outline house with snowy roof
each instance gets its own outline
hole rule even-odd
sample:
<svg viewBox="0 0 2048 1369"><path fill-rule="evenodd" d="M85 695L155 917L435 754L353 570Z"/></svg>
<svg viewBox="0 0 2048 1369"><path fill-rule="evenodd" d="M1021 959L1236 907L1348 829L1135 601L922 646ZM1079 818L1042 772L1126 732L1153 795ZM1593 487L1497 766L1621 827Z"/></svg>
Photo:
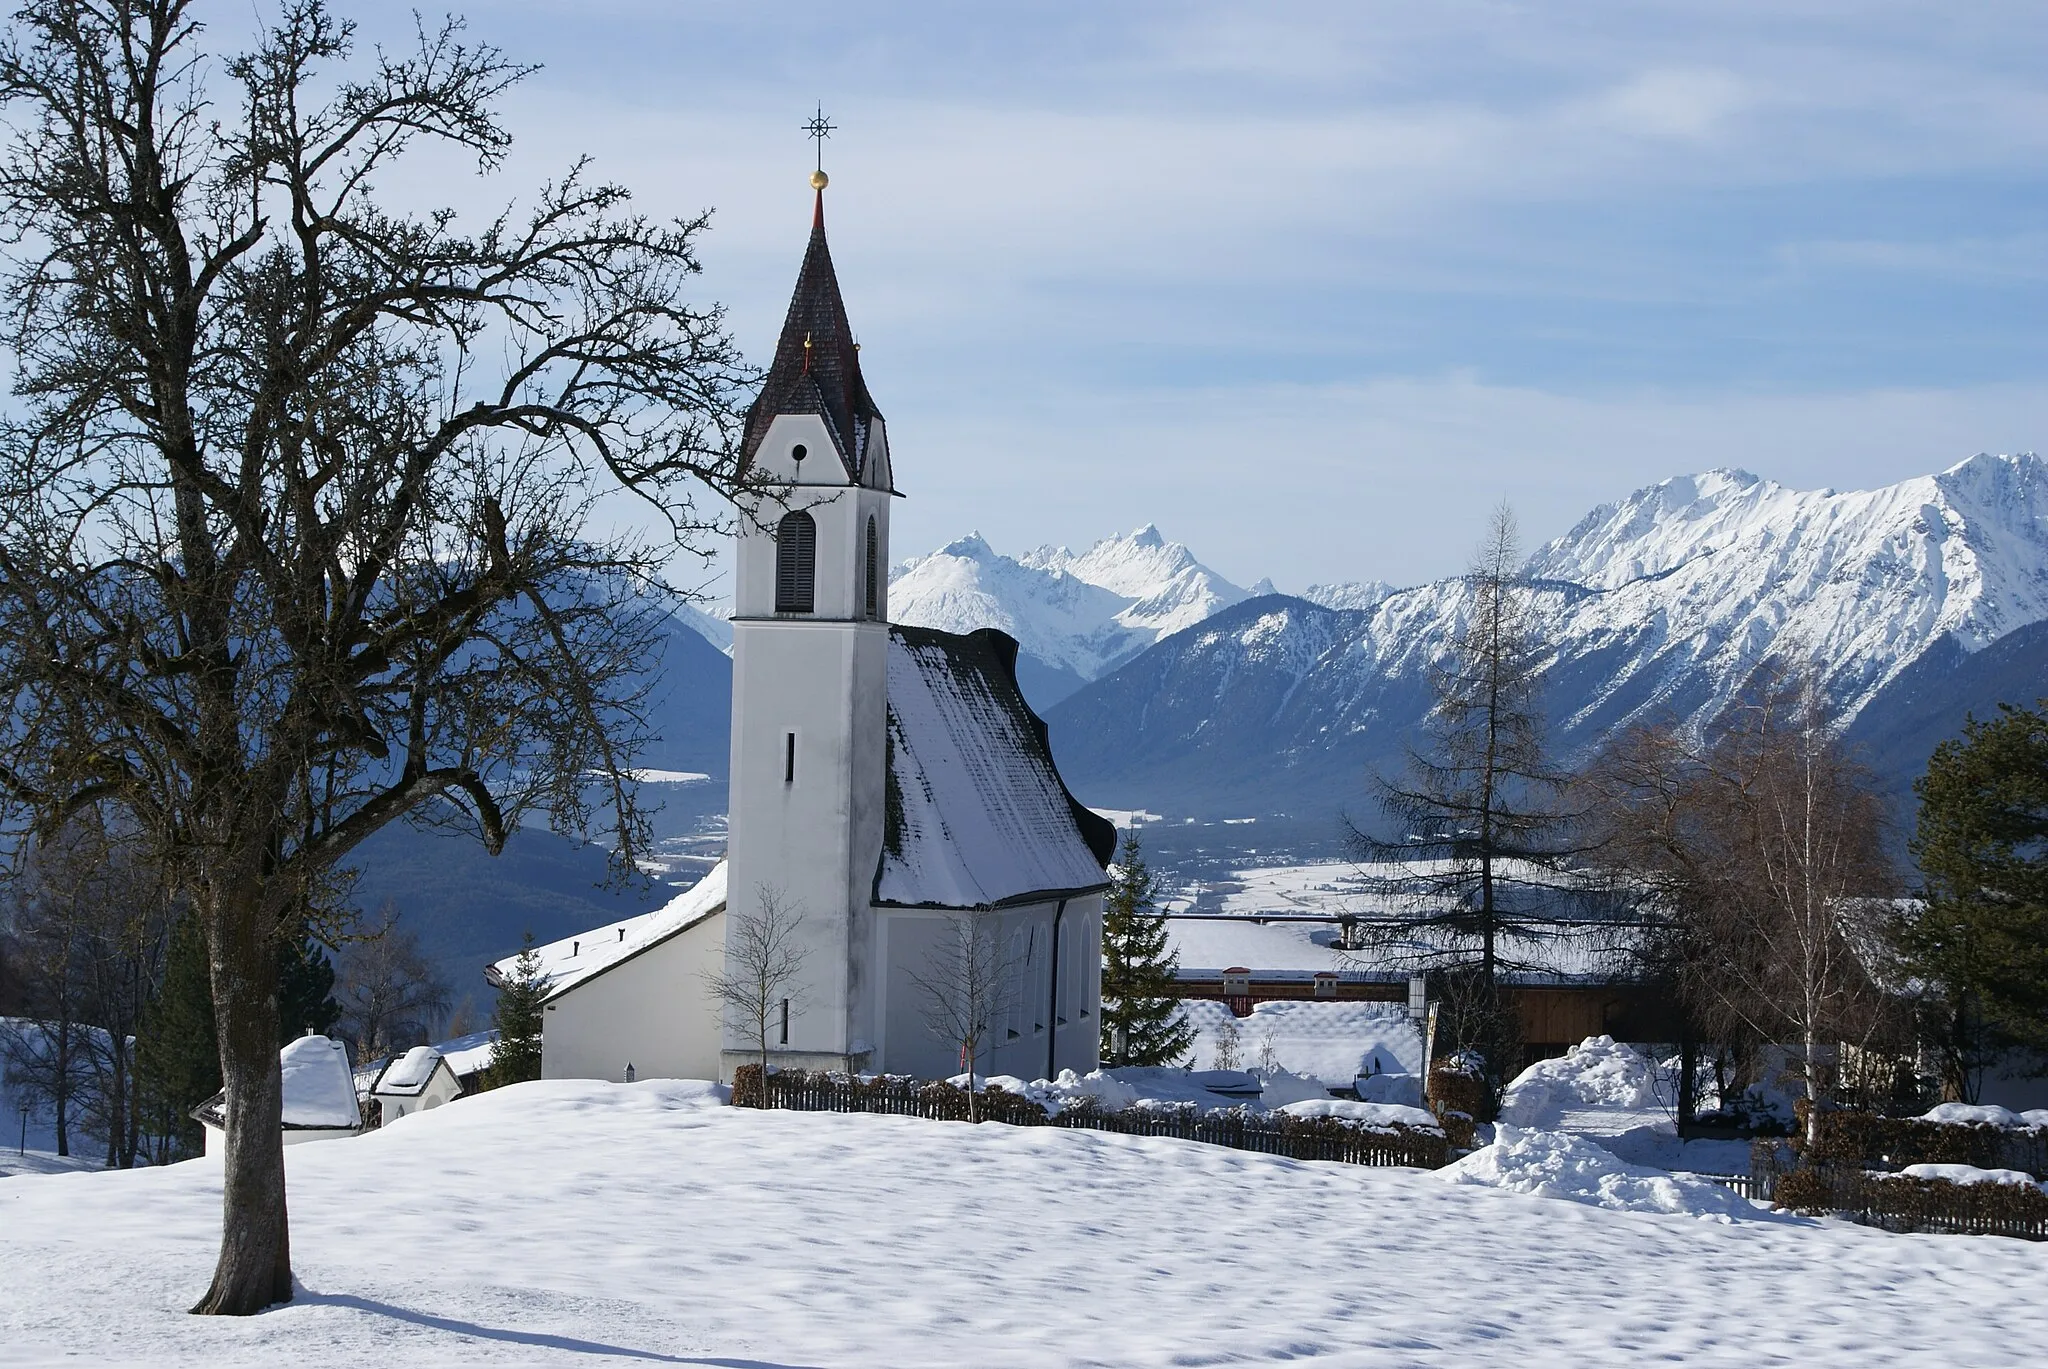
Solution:
<svg viewBox="0 0 2048 1369"><path fill-rule="evenodd" d="M727 929L778 908L795 918L798 969L772 1010L771 1061L786 1065L944 1076L960 1071L959 1049L928 1026L933 985L943 982L967 924L995 950L1001 1010L975 1069L1031 1077L1094 1067L1099 1042L1101 912L1116 830L1072 798L1056 770L1043 725L1018 690L1016 641L993 629L960 634L894 625L888 615L889 520L898 489L884 420L869 391L828 248L819 172L810 238L772 364L743 431L741 460L773 488L741 509L735 561L729 835L726 860L666 908L539 948L550 986L543 1027L543 1077L706 1076L726 1076L757 1053L742 1024L723 1019L705 981L729 965Z"/></svg>
<svg viewBox="0 0 2048 1369"><path fill-rule="evenodd" d="M282 1132L285 1145L357 1135L361 1128L361 1114L347 1049L342 1041L309 1033L286 1044L280 1051L282 1083ZM228 1101L224 1090L192 1109L189 1115L202 1124L205 1154L214 1155L224 1147Z"/></svg>

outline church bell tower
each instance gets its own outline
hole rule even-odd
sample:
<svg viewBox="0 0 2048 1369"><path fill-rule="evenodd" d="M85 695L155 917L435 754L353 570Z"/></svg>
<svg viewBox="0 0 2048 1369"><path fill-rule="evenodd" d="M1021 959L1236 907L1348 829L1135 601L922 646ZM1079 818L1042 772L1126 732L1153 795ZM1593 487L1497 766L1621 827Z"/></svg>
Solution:
<svg viewBox="0 0 2048 1369"><path fill-rule="evenodd" d="M870 904L883 835L885 797L888 531L893 482L885 424L868 391L827 245L823 201L827 179L821 168L811 176L815 196L810 238L771 367L745 425L741 460L762 489L740 507L735 574L726 973L734 974L732 929L774 907L799 918L803 967L786 1006L771 1013L772 1057L794 1067L860 1068L875 1038L871 987L863 982L873 928ZM724 1072L754 1056L751 1034L726 1024Z"/></svg>

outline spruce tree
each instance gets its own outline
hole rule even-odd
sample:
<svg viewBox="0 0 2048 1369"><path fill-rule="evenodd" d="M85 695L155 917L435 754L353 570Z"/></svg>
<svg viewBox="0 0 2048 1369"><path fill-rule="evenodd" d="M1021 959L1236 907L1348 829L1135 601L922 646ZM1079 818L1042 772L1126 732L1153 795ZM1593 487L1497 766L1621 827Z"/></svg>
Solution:
<svg viewBox="0 0 2048 1369"><path fill-rule="evenodd" d="M136 1050L137 1107L141 1133L155 1164L199 1155L204 1145L201 1125L189 1116L189 1110L222 1088L204 935L196 920L188 915L179 920L167 952L163 983L143 1013Z"/></svg>
<svg viewBox="0 0 2048 1369"><path fill-rule="evenodd" d="M1912 974L1927 984L1928 1026L1941 1054L1944 1092L1974 1103L1983 1069L2007 1049L2048 1053L2048 699L2032 710L2001 704L1997 718L1966 721L1962 736L1941 743L1915 788L1921 802L1913 853L1926 881L1926 909L1901 925L1900 948Z"/></svg>
<svg viewBox="0 0 2048 1369"><path fill-rule="evenodd" d="M1196 1036L1174 993L1178 953L1169 949L1166 923L1156 908L1156 884L1143 860L1136 828L1127 832L1105 905L1103 940L1101 1058L1110 1066L1175 1064L1187 1057Z"/></svg>
<svg viewBox="0 0 2048 1369"><path fill-rule="evenodd" d="M501 1033L479 1082L483 1090L541 1078L543 1012L549 984L530 930L511 974L501 980L492 1024Z"/></svg>

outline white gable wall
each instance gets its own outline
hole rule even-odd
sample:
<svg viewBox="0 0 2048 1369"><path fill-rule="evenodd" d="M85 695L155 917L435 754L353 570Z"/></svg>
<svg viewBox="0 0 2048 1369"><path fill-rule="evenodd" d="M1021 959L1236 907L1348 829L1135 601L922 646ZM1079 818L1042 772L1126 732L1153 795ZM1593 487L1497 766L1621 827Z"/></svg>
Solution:
<svg viewBox="0 0 2048 1369"><path fill-rule="evenodd" d="M1058 900L979 914L995 923L995 942L1008 974L1007 1008L975 1066L977 1073L1049 1078L1063 1068L1085 1073L1095 1068L1099 1059L1101 895L1067 899L1063 912ZM944 1078L962 1071L958 1046L934 1035L925 1017L931 994L915 981L940 977L955 942L954 919L965 915L935 910L875 909L878 924L873 975L880 987L879 1019L884 1046L872 1068L924 1078ZM1057 962L1053 930L1057 918Z"/></svg>
<svg viewBox="0 0 2048 1369"><path fill-rule="evenodd" d="M705 976L719 972L723 961L724 914L715 914L553 998L544 1008L542 1077L623 1080L626 1064L633 1063L638 1077L718 1078L721 1027L717 1005L706 987Z"/></svg>

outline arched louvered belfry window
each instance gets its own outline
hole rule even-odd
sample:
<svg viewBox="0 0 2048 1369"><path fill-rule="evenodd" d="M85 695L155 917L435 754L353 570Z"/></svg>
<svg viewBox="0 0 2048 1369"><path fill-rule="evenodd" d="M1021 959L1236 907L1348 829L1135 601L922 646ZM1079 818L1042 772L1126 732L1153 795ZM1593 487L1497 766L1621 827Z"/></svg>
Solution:
<svg viewBox="0 0 2048 1369"><path fill-rule="evenodd" d="M879 618L879 593L878 570L879 551L876 520L871 514L866 525L865 560L865 616L872 621Z"/></svg>
<svg viewBox="0 0 2048 1369"><path fill-rule="evenodd" d="M809 613L814 611L815 597L816 527L814 519L807 512L797 511L785 515L778 527L777 536L776 613Z"/></svg>

